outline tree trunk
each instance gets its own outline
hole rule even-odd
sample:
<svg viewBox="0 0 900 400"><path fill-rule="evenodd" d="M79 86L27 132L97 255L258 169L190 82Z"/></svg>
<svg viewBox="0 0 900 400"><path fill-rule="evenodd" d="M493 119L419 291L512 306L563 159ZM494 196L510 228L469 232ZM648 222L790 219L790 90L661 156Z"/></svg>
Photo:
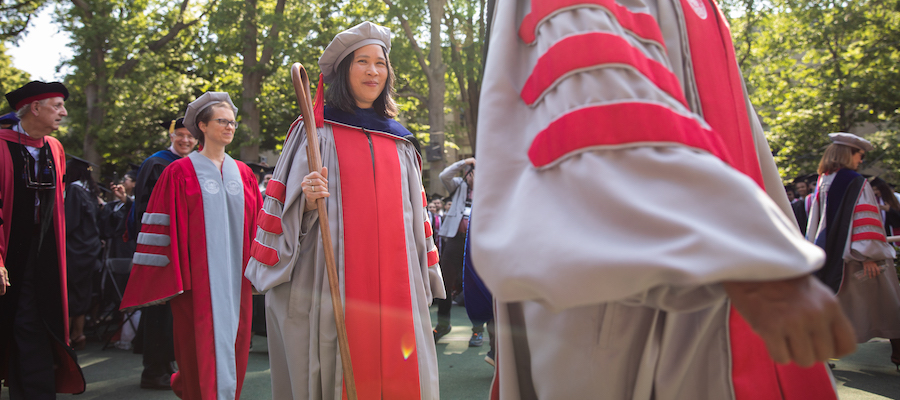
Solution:
<svg viewBox="0 0 900 400"><path fill-rule="evenodd" d="M259 70L257 55L258 46L257 39L257 0L247 0L245 4L243 47L242 87L243 91L241 98L241 125L245 126L249 134L249 142L242 146L240 152L240 159L246 162L259 162L260 111L256 101L261 92L262 71Z"/></svg>
<svg viewBox="0 0 900 400"><path fill-rule="evenodd" d="M441 23L444 11L444 0L428 0L431 25L430 38L429 64L425 71L429 85L428 102L430 133L430 140L432 144L438 144L442 155L441 159L430 163L430 178L429 193L445 193L446 191L439 177L446 165L443 155L444 136L444 103L445 85L444 76L446 68L442 60L442 54Z"/></svg>
<svg viewBox="0 0 900 400"><path fill-rule="evenodd" d="M85 86L86 109L87 119L84 126L83 153L83 158L97 165L102 165L103 160L96 148L95 133L103 128L106 111L105 106L108 87L105 58L105 50L102 46L106 38L95 38L91 46L90 64L93 69L93 81ZM92 172L94 180L100 182L100 168L95 168Z"/></svg>

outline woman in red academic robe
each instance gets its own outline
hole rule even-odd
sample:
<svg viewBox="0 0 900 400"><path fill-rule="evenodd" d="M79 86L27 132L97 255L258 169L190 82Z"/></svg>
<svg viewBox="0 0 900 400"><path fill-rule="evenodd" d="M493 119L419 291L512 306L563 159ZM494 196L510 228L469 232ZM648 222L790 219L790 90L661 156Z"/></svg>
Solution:
<svg viewBox="0 0 900 400"><path fill-rule="evenodd" d="M185 125L200 142L201 150L174 162L165 169L156 186L144 215L131 277L122 304L123 308L147 306L169 301L173 311L175 355L180 371L172 376L172 388L182 399L239 399L247 364L251 334L251 284L242 276L249 257L250 244L255 237L256 217L262 203L255 176L244 163L234 160L225 153L225 147L234 139L236 109L226 92L208 92L190 104L185 115Z"/></svg>

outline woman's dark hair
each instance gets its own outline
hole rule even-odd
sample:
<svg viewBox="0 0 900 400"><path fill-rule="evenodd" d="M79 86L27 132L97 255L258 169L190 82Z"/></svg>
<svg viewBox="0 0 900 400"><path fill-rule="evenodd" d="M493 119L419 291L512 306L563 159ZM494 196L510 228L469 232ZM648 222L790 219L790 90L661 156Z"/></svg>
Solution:
<svg viewBox="0 0 900 400"><path fill-rule="evenodd" d="M195 122L197 126L196 130L198 134L191 132L193 136L197 139L200 145L203 146L205 137L203 131L199 128L200 121L208 125L212 118L214 112L213 109L216 108L222 108L231 110L230 105L226 102L223 101L212 105L202 110L197 114Z"/></svg>
<svg viewBox="0 0 900 400"><path fill-rule="evenodd" d="M88 164L74 159L67 162L65 177L66 190L68 190L72 182L84 181L86 188L93 198L99 196L100 192L99 188L92 176Z"/></svg>
<svg viewBox="0 0 900 400"><path fill-rule="evenodd" d="M900 203L894 194L893 190L887 182L880 178L877 177L872 180L871 185L875 188L877 188L880 193L880 198L894 210L896 211L900 211Z"/></svg>
<svg viewBox="0 0 900 400"><path fill-rule="evenodd" d="M354 57L355 51L345 57L339 64L336 71L334 80L330 84L325 91L325 96L326 102L329 106L337 108L349 113L354 114L357 106L348 81L350 68ZM392 97L395 76L386 49L382 48L387 64L387 78L385 82L385 86L380 95L373 103L373 107L376 113L386 118L394 118L398 112L397 106Z"/></svg>

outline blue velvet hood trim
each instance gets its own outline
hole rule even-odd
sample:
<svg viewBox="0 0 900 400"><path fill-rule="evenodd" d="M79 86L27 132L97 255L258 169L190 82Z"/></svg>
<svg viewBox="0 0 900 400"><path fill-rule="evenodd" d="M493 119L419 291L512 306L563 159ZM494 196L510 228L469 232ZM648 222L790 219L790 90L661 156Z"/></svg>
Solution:
<svg viewBox="0 0 900 400"><path fill-rule="evenodd" d="M400 137L405 137L413 134L394 119L386 118L376 113L374 109L362 109L357 107L353 114L331 107L326 104L324 107L324 116L325 120L368 130L388 133Z"/></svg>

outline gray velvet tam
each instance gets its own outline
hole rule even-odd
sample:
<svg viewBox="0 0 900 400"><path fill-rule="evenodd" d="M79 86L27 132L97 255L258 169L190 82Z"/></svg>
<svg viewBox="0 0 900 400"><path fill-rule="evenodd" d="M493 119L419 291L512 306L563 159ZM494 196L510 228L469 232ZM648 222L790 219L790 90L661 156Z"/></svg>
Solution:
<svg viewBox="0 0 900 400"><path fill-rule="evenodd" d="M389 54L391 46L390 44L391 32L388 28L366 21L336 35L329 45L326 48L318 62L325 83L329 83L333 81L338 66L343 59L355 50L367 45L374 44L378 44L384 47Z"/></svg>
<svg viewBox="0 0 900 400"><path fill-rule="evenodd" d="M196 119L197 115L203 110L213 105L223 102L227 102L231 106L236 118L238 113L238 109L234 104L228 94L224 92L206 92L194 101L189 104L185 112L183 120L183 124L194 136L199 138L202 134L199 128Z"/></svg>
<svg viewBox="0 0 900 400"><path fill-rule="evenodd" d="M833 143L839 144L870 152L874 150L874 146L869 141L851 133L837 132L839 133L830 133L829 137Z"/></svg>

